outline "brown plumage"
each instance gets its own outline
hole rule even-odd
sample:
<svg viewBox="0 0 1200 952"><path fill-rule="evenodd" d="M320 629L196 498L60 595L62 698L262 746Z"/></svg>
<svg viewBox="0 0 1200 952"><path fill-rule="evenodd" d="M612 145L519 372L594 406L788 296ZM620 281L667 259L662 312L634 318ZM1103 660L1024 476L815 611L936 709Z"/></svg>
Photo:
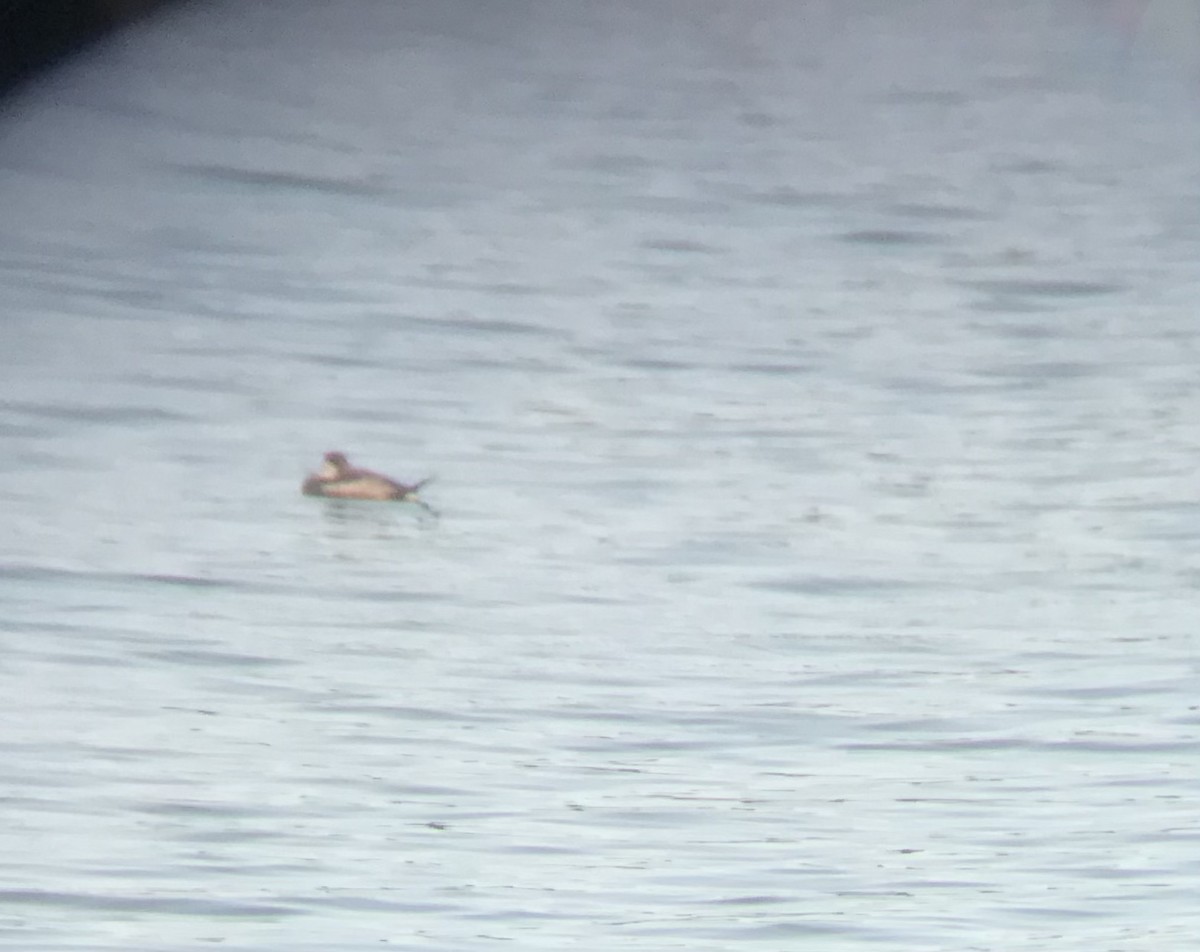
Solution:
<svg viewBox="0 0 1200 952"><path fill-rule="evenodd" d="M325 454L323 463L318 472L307 477L302 486L302 492L307 495L334 498L385 501L412 501L424 505L416 496L419 489L430 480L424 479L412 485L405 485L373 471L352 466L342 452L331 451Z"/></svg>

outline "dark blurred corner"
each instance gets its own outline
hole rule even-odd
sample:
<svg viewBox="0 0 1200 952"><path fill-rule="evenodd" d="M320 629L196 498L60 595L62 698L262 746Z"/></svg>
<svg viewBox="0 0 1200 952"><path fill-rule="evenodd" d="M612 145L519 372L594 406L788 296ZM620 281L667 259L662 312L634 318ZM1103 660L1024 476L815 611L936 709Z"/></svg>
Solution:
<svg viewBox="0 0 1200 952"><path fill-rule="evenodd" d="M116 28L171 0L0 0L0 97L10 92L20 84Z"/></svg>

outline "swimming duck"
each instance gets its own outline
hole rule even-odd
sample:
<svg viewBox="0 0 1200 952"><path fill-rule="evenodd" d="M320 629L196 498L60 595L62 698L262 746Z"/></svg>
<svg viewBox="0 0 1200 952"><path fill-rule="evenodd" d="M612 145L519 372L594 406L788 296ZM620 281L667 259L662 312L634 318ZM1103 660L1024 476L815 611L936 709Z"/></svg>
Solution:
<svg viewBox="0 0 1200 952"><path fill-rule="evenodd" d="M419 489L429 482L429 477L411 485L405 485L373 471L352 466L344 454L336 451L325 453L321 468L303 481L302 490L305 495L345 499L388 501L411 501L424 505L416 496Z"/></svg>

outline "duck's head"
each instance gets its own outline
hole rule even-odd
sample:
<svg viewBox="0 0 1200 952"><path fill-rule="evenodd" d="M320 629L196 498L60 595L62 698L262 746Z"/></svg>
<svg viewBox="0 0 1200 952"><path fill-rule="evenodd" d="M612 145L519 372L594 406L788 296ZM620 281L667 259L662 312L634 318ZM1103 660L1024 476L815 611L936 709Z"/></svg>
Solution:
<svg viewBox="0 0 1200 952"><path fill-rule="evenodd" d="M324 478L337 478L344 474L351 466L343 452L336 451L331 451L324 454L324 461L320 475Z"/></svg>

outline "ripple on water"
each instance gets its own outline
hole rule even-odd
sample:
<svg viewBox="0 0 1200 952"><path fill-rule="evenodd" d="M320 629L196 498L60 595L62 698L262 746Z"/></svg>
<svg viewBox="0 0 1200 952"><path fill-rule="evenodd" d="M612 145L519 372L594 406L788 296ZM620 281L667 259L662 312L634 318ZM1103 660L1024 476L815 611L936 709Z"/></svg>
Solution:
<svg viewBox="0 0 1200 952"><path fill-rule="evenodd" d="M390 194L393 190L383 183L279 170L246 168L227 165L212 165L190 164L175 167L180 171L201 179L223 183L254 186L268 190L297 190L335 195L358 196L377 198Z"/></svg>
<svg viewBox="0 0 1200 952"><path fill-rule="evenodd" d="M129 426L169 423L182 423L193 419L192 415L171 411L158 407L120 405L94 406L80 404L26 403L10 402L5 405L8 410L31 418L74 423L91 426L105 424Z"/></svg>
<svg viewBox="0 0 1200 952"><path fill-rule="evenodd" d="M831 596L835 597L850 596L859 596L873 592L882 593L931 587L929 583L890 577L798 575L764 580L749 581L743 584L750 588L789 594Z"/></svg>
<svg viewBox="0 0 1200 952"><path fill-rule="evenodd" d="M743 200L756 204L786 208L802 208L823 209L847 207L853 199L849 194L833 191L802 191L789 186L780 186L762 191L746 191L741 196Z"/></svg>
<svg viewBox="0 0 1200 952"><path fill-rule="evenodd" d="M271 656L260 656L230 652L193 649L174 649L170 650L137 652L139 656L153 660L165 661L186 666L208 668L228 668L247 669L280 668L295 665L297 661Z"/></svg>
<svg viewBox="0 0 1200 952"><path fill-rule="evenodd" d="M75 910L109 915L114 912L195 916L210 916L216 918L275 918L303 914L299 908L266 901L244 902L186 897L117 896L110 893L24 890L0 890L0 901L13 910Z"/></svg>
<svg viewBox="0 0 1200 952"><path fill-rule="evenodd" d="M692 254L716 255L726 252L728 249L715 245L691 239L662 237L645 239L640 242L640 246L648 250Z"/></svg>
<svg viewBox="0 0 1200 952"><path fill-rule="evenodd" d="M1048 278L1013 278L1002 279L972 280L961 280L954 282L962 286L996 296L1041 299L1071 299L1097 297L1117 294L1129 289L1127 284L1095 280Z"/></svg>
<svg viewBox="0 0 1200 952"><path fill-rule="evenodd" d="M875 247L923 246L947 242L949 237L932 233L911 230L878 228L879 229L863 229L840 233L837 237L843 242Z"/></svg>
<svg viewBox="0 0 1200 952"><path fill-rule="evenodd" d="M982 209L961 205L915 202L901 202L890 206L890 211L897 215L916 219L953 222L968 221L989 221L993 216Z"/></svg>

